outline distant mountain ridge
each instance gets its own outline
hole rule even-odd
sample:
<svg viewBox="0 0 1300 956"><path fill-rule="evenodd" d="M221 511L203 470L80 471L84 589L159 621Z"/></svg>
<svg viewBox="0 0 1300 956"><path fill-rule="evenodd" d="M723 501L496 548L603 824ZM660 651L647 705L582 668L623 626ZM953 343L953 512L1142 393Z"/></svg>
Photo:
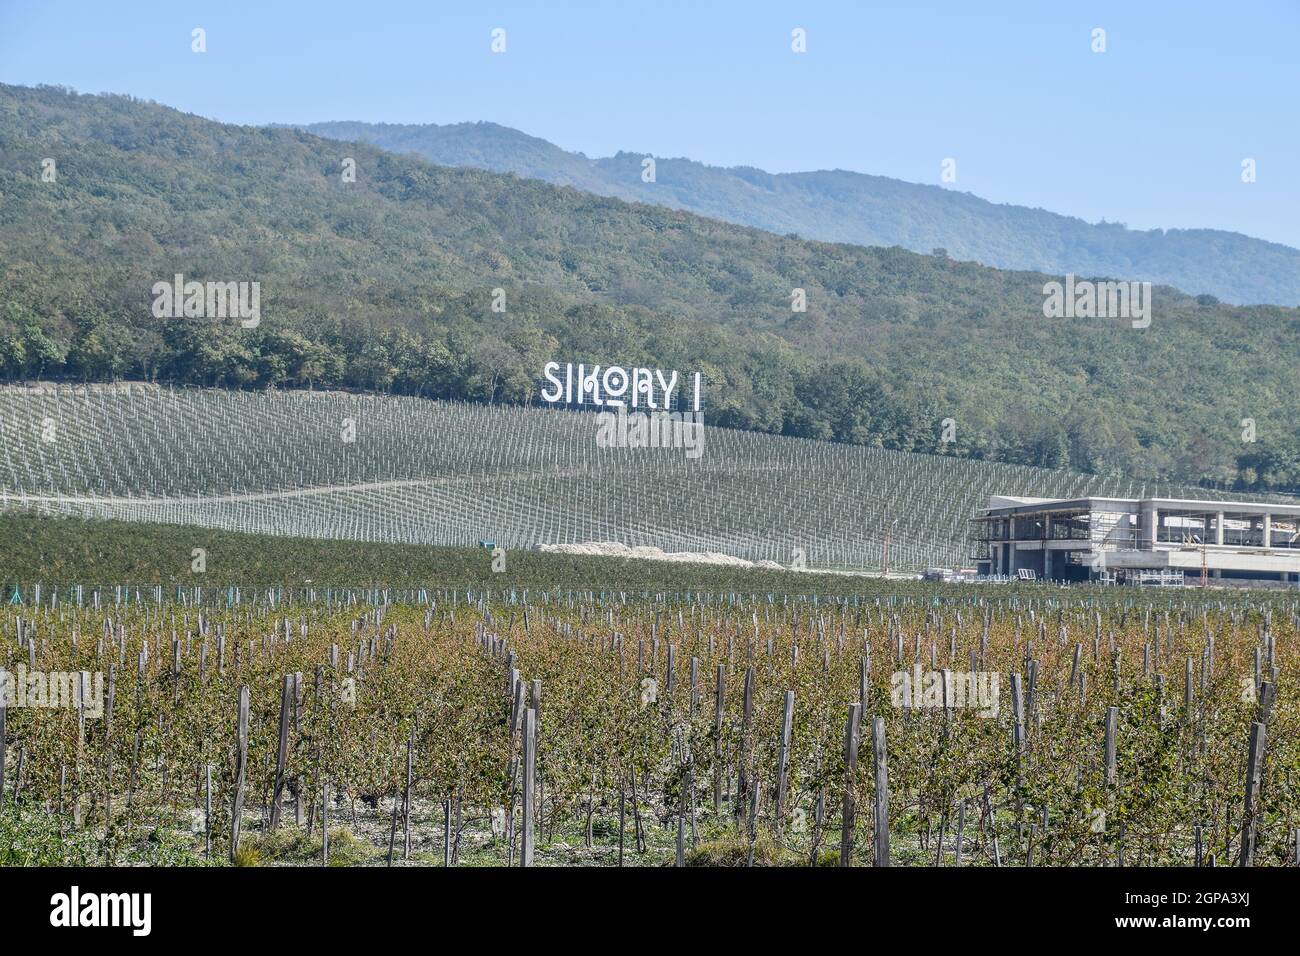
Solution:
<svg viewBox="0 0 1300 956"><path fill-rule="evenodd" d="M751 167L716 168L689 159L656 157L656 182L641 182L643 153L624 152L595 160L514 129L488 122L443 125L324 122L299 127L321 137L369 143L390 151L414 153L440 165L466 166L541 180L615 198L667 206L765 230L819 240L875 246L898 246L924 254L942 248L952 257L1000 268L1150 281L1240 304L1300 304L1300 250L1233 232L1209 229L1131 230L1117 223L1096 224L1040 209L990 202L969 193L842 170L773 174Z"/></svg>

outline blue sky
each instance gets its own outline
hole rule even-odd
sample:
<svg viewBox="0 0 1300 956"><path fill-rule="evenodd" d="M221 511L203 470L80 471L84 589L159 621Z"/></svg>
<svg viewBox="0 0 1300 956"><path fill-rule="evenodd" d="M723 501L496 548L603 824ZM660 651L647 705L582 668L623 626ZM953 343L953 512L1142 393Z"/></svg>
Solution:
<svg viewBox="0 0 1300 956"><path fill-rule="evenodd" d="M957 188L983 197L1136 227L1220 227L1300 247L1300 0L1259 0L1245 5L1202 2L936 2L776 3L644 2L384 2L80 2L0 0L0 81L132 94L220 120L250 124L345 119L397 122L497 121L597 157L622 149L779 171L840 168L938 184L942 159L957 159ZM190 30L207 30L208 53L190 52ZM791 53L790 30L806 29L808 53ZM506 29L507 53L490 53L490 31ZM1241 183L1241 161L1256 159L1257 182ZM1107 52L1092 53L1092 29L1106 29Z"/></svg>

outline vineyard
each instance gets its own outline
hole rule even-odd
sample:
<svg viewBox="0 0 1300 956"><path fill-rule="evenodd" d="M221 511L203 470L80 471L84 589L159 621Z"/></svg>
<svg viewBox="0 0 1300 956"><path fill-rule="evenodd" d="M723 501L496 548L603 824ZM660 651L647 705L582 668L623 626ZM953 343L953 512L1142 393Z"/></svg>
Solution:
<svg viewBox="0 0 1300 956"><path fill-rule="evenodd" d="M172 596L177 588L225 594L233 590L312 585L314 590L379 583L414 590L436 581L439 587L477 590L506 587L521 591L567 590L683 594L697 591L763 595L771 593L850 595L860 592L868 578L855 574L656 561L534 551L496 552L480 547L440 547L271 536L198 527L10 513L0 517L0 596L32 595L36 587L71 582L90 582L150 594L159 586ZM202 573L193 572L193 549L203 548L206 563ZM912 582L892 577L893 587L906 594Z"/></svg>
<svg viewBox="0 0 1300 956"><path fill-rule="evenodd" d="M1223 497L1210 491L1041 469L707 428L702 458L690 460L678 449L598 448L595 419L589 413L472 405L336 392L236 392L125 386L0 387L0 428L6 453L0 461L0 508L11 511L180 524L265 534L371 542L471 546L488 539L510 549L606 540L678 551L708 551L789 565L799 557L810 567L879 570L887 559L892 570L964 565L969 561L968 520L991 494Z"/></svg>
<svg viewBox="0 0 1300 956"><path fill-rule="evenodd" d="M63 587L25 593L0 617L0 660L22 690L0 714L0 862L466 865L937 865L941 866L1294 865L1300 861L1300 603L1285 595L1184 594L1153 605L1099 589L896 587L878 581L856 598L495 591L270 589L219 595Z"/></svg>

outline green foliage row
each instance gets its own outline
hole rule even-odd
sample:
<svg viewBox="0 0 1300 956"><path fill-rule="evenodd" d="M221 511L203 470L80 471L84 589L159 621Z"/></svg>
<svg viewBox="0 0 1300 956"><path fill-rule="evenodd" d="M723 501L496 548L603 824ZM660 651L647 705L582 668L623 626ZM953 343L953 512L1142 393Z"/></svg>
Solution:
<svg viewBox="0 0 1300 956"><path fill-rule="evenodd" d="M492 572L492 552L482 548L433 547L271 536L176 525L0 514L0 584L162 584L172 587L325 586L545 590L550 588L666 592L704 591L709 592L848 594L867 588L871 579L854 576L521 551L506 552L504 573ZM191 573L191 551L198 546L207 550L205 573Z"/></svg>

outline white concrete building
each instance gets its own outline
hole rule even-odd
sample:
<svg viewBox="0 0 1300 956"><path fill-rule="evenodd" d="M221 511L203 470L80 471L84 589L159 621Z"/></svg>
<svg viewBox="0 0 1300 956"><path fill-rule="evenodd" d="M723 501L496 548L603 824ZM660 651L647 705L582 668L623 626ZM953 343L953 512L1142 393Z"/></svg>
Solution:
<svg viewBox="0 0 1300 956"><path fill-rule="evenodd" d="M1202 579L1300 581L1300 506L1258 502L1155 498L1135 500L1090 497L1058 500L994 495L974 519L975 561L980 573L1065 580L1102 580L1122 582L1197 583Z"/></svg>

